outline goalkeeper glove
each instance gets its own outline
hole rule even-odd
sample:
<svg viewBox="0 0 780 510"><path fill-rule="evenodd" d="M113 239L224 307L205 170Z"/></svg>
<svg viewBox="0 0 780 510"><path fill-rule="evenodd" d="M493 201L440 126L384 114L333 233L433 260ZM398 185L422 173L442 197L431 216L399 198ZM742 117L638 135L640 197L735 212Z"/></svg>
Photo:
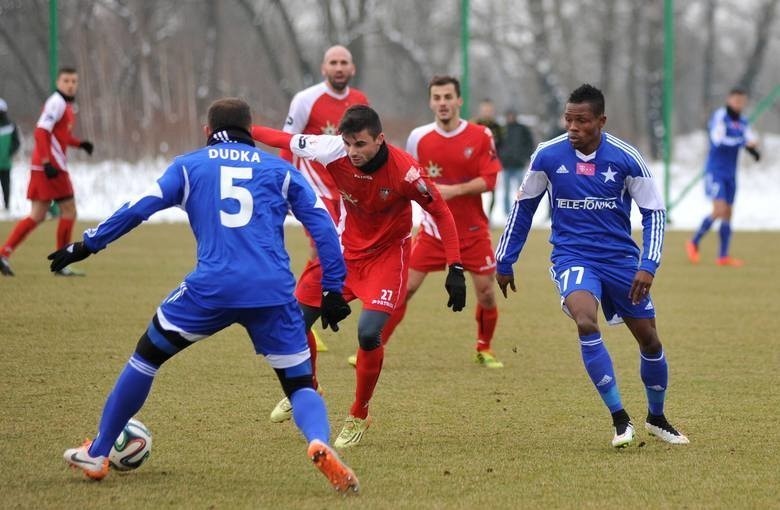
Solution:
<svg viewBox="0 0 780 510"><path fill-rule="evenodd" d="M466 286L463 268L459 263L450 265L448 273L445 282L445 288L449 297L447 304L455 312L461 311L465 307L466 299Z"/></svg>
<svg viewBox="0 0 780 510"><path fill-rule="evenodd" d="M746 150L754 159L757 163L760 159L761 155L759 151L756 147L746 147Z"/></svg>
<svg viewBox="0 0 780 510"><path fill-rule="evenodd" d="M80 148L86 152L87 154L91 156L93 152L94 146L92 142L88 141L84 140L86 141L82 141L79 145L79 149Z"/></svg>
<svg viewBox="0 0 780 510"><path fill-rule="evenodd" d="M77 243L72 243L67 246L48 255L48 260L51 260L50 269L52 272L56 272L73 263L83 260L92 254L92 253L83 242L75 242Z"/></svg>
<svg viewBox="0 0 780 510"><path fill-rule="evenodd" d="M335 332L339 330L338 323L350 315L351 309L340 292L332 291L324 291L322 295L321 308L321 319L323 329L331 328Z"/></svg>
<svg viewBox="0 0 780 510"><path fill-rule="evenodd" d="M56 177L59 172L59 170L50 162L48 162L43 165L43 170L45 174L48 179L52 179Z"/></svg>

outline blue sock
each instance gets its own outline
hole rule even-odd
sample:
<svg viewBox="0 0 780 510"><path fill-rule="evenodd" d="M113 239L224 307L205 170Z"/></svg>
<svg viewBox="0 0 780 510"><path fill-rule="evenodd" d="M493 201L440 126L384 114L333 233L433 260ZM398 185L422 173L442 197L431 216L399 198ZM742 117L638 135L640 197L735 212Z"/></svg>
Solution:
<svg viewBox="0 0 780 510"><path fill-rule="evenodd" d="M134 353L119 376L116 383L105 404L99 427L98 433L89 450L90 456L107 456L113 444L130 418L134 416L142 407L147 397L159 366L155 366Z"/></svg>
<svg viewBox="0 0 780 510"><path fill-rule="evenodd" d="M710 229L714 221L714 220L711 216L705 217L696 233L693 238L692 241L697 247L701 239Z"/></svg>
<svg viewBox="0 0 780 510"><path fill-rule="evenodd" d="M728 256L731 236L732 230L731 232L730 222L726 221L722 221L721 223L719 232L720 236L720 257L724 257Z"/></svg>
<svg viewBox="0 0 780 510"><path fill-rule="evenodd" d="M660 352L652 355L640 353L640 372L641 378L645 386L648 403L648 409L651 415L662 415L664 412L664 406L665 394L668 383L668 363L662 349Z"/></svg>
<svg viewBox="0 0 780 510"><path fill-rule="evenodd" d="M315 439L327 444L329 443L329 434L330 428L327 416L327 411L324 400L313 388L302 388L292 393L290 400L292 407L293 419L308 443Z"/></svg>
<svg viewBox="0 0 780 510"><path fill-rule="evenodd" d="M603 341L600 333L594 333L589 335L579 336L582 358L587 372L605 404L611 413L618 411L623 408L619 391L617 387L612 361Z"/></svg>

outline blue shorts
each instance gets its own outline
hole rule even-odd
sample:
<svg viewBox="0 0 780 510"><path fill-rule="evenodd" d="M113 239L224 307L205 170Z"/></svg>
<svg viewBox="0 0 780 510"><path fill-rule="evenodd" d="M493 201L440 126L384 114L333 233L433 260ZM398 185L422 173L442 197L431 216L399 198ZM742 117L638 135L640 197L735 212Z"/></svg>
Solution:
<svg viewBox="0 0 780 510"><path fill-rule="evenodd" d="M290 303L275 306L252 308L206 308L196 302L187 291L186 284L182 283L179 288L173 291L158 307L156 315L163 329L177 333L186 340L193 343L212 335L233 324L238 323L246 329L252 341L256 353L264 355L273 368L288 368L304 362L310 357L302 312L297 301L293 299Z"/></svg>
<svg viewBox="0 0 780 510"><path fill-rule="evenodd" d="M569 312L564 303L565 298L571 293L578 290L583 290L592 294L601 305L604 316L609 324L618 324L623 322L623 317L634 318L655 318L654 306L649 294L636 305L632 304L629 293L637 268L634 264L627 265L602 264L580 258L570 257L562 257L554 261L554 265L550 269L551 277L555 283L561 298L561 306L563 311L570 316Z"/></svg>
<svg viewBox="0 0 780 510"><path fill-rule="evenodd" d="M717 177L710 173L705 173L705 190L707 197L713 200L722 200L731 206L734 202L736 191L736 178L725 178Z"/></svg>

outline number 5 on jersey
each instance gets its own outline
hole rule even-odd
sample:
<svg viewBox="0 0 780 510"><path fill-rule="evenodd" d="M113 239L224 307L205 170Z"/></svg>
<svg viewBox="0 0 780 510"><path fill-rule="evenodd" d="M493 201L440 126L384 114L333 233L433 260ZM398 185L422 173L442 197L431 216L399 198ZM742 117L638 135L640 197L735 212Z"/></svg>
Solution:
<svg viewBox="0 0 780 510"><path fill-rule="evenodd" d="M233 167L224 165L220 167L220 195L221 199L232 199L238 201L239 207L237 212L230 213L220 210L220 221L222 225L231 228L237 228L242 227L248 224L252 217L254 201L251 193L247 188L233 184L235 180L248 180L252 178L252 167Z"/></svg>

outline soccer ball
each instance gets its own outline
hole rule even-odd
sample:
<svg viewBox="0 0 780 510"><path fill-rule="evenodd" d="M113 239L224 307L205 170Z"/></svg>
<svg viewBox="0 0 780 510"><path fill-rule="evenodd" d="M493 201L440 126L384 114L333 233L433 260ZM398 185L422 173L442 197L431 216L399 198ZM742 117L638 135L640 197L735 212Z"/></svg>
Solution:
<svg viewBox="0 0 780 510"><path fill-rule="evenodd" d="M151 431L141 422L132 417L117 438L109 454L109 460L112 467L117 470L122 471L127 471L137 469L147 460L151 453L152 441Z"/></svg>

